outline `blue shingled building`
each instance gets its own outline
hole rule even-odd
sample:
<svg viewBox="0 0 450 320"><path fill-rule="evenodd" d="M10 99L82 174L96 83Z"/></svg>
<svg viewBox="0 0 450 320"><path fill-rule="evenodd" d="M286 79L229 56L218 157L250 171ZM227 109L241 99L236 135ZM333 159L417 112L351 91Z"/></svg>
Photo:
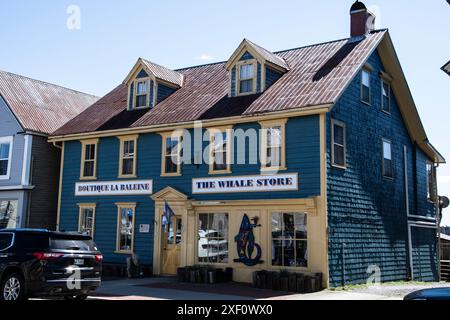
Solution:
<svg viewBox="0 0 450 320"><path fill-rule="evenodd" d="M370 277L379 277L380 281L413 280L431 281L438 280L436 168L444 159L428 140L387 30L374 30L374 17L359 1L351 7L351 34L349 38L276 52L272 52L244 38L228 61L176 70L172 70L140 58L123 82L104 97L53 134L49 140L62 146L58 223L59 230L78 231L92 235L103 254L106 264L124 265L126 257L137 253L141 262L155 274L175 274L178 267L200 265L234 268L234 281L250 282L255 270L285 270L323 274L324 285L332 287L366 282ZM247 238L251 234L252 240L250 251Z"/></svg>

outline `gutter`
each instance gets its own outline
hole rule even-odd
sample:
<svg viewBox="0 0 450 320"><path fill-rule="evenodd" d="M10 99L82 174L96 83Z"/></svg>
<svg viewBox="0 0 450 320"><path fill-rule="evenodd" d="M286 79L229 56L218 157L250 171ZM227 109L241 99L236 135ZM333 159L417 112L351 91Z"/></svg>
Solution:
<svg viewBox="0 0 450 320"><path fill-rule="evenodd" d="M206 127L211 127L215 125L224 125L224 123L229 123L233 124L250 122L264 120L278 119L282 117L291 117L312 115L325 113L330 111L333 105L332 103L328 104L299 108L286 111L287 110L263 113L259 114L245 115L204 120L198 120L147 126L128 128L100 131L93 131L85 133L69 134L49 137L49 143L83 139L88 139L92 137L104 137L152 132L157 132L191 128L195 127L196 123L201 122Z"/></svg>

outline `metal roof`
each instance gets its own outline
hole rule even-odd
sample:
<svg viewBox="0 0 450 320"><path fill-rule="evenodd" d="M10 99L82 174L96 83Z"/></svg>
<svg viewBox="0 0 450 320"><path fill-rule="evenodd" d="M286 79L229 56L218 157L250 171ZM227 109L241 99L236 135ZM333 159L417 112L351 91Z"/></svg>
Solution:
<svg viewBox="0 0 450 320"><path fill-rule="evenodd" d="M168 82L176 85L180 87L183 85L183 74L180 73L176 71L174 71L165 67L152 62L141 58L142 61L149 71L157 78Z"/></svg>
<svg viewBox="0 0 450 320"><path fill-rule="evenodd" d="M98 100L98 97L76 91L52 84L3 71L0 71L0 94L3 98L21 125L26 130L47 134L50 134L86 109Z"/></svg>
<svg viewBox="0 0 450 320"><path fill-rule="evenodd" d="M287 70L289 69L289 67L285 60L281 57L276 54L271 52L264 48L254 43L247 39L245 39L246 43L249 45L257 52L266 60Z"/></svg>
<svg viewBox="0 0 450 320"><path fill-rule="evenodd" d="M225 68L226 62L216 63L176 70L185 76L183 86L143 115L131 125L125 125L121 128L133 128L152 125L165 124L240 115L250 115L275 111L280 111L333 103L336 101L359 69L365 62L383 38L387 31L382 30L371 33L364 39L360 41L353 41L349 39L340 40L304 47L287 50L275 53L289 64L289 70L269 88L262 93L244 99L239 97L233 98L228 97L229 76ZM105 130L103 125L119 114L127 108L127 87L123 84L116 88L84 112L55 132L56 136Z"/></svg>

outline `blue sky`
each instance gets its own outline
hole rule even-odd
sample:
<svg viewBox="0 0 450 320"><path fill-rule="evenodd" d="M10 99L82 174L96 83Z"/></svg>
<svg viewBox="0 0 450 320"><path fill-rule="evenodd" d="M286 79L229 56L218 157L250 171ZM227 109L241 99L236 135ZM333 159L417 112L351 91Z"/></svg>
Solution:
<svg viewBox="0 0 450 320"><path fill-rule="evenodd" d="M0 0L0 69L54 83L102 96L121 82L140 56L171 68L175 68L226 60L244 37L274 51L348 37L349 33L349 9L354 0L301 0L277 1L253 0L243 1L181 0L161 1L51 0L30 1L20 0L10 1ZM396 0L364 1L377 15L379 27L389 29L424 125L430 140L450 162L449 128L450 110L450 79L439 68L450 59L450 7L445 0L424 1ZM81 8L81 30L69 30L66 25L69 16L65 10L72 4ZM450 164L439 167L439 193L450 197ZM444 216L445 224L450 225L450 209Z"/></svg>

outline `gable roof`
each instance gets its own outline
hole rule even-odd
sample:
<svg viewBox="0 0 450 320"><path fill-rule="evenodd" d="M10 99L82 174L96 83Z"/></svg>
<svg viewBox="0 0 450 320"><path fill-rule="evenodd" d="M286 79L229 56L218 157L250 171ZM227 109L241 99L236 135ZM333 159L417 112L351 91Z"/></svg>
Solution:
<svg viewBox="0 0 450 320"><path fill-rule="evenodd" d="M202 120L221 119L234 116L247 117L276 112L291 112L324 106L331 108L340 97L373 52L377 49L388 73L394 77L393 90L399 98L399 106L411 137L428 156L438 162L446 161L428 141L414 102L387 30L377 30L360 39L345 39L277 52L274 54L284 60L289 67L289 71L262 93L239 97L228 97L229 79L225 62L216 63L176 70L185 76L183 86L150 110L137 117L136 121L130 125L123 112L127 107L127 88L122 84L80 115L54 133L56 140L68 135L117 129L115 125L123 120L123 129L138 130L143 127L160 127Z"/></svg>
<svg viewBox="0 0 450 320"><path fill-rule="evenodd" d="M450 75L450 60L448 63L444 65L441 69L446 73L449 75Z"/></svg>
<svg viewBox="0 0 450 320"><path fill-rule="evenodd" d="M97 101L97 97L48 83L4 71L0 71L0 94L3 98L19 122L23 129L39 133L49 134L63 125Z"/></svg>
<svg viewBox="0 0 450 320"><path fill-rule="evenodd" d="M176 86L180 87L183 85L183 81L184 77L183 74L152 62L142 58L139 58L137 62L132 70L125 79L123 83L126 84L132 79L137 71L142 68L148 73L153 75L157 79L162 80Z"/></svg>
<svg viewBox="0 0 450 320"><path fill-rule="evenodd" d="M234 52L224 67L229 70L233 62L243 54L246 50L250 50L251 53L255 54L261 58L264 62L268 62L285 70L289 70L289 66L287 62L280 56L275 53L273 53L245 38Z"/></svg>

